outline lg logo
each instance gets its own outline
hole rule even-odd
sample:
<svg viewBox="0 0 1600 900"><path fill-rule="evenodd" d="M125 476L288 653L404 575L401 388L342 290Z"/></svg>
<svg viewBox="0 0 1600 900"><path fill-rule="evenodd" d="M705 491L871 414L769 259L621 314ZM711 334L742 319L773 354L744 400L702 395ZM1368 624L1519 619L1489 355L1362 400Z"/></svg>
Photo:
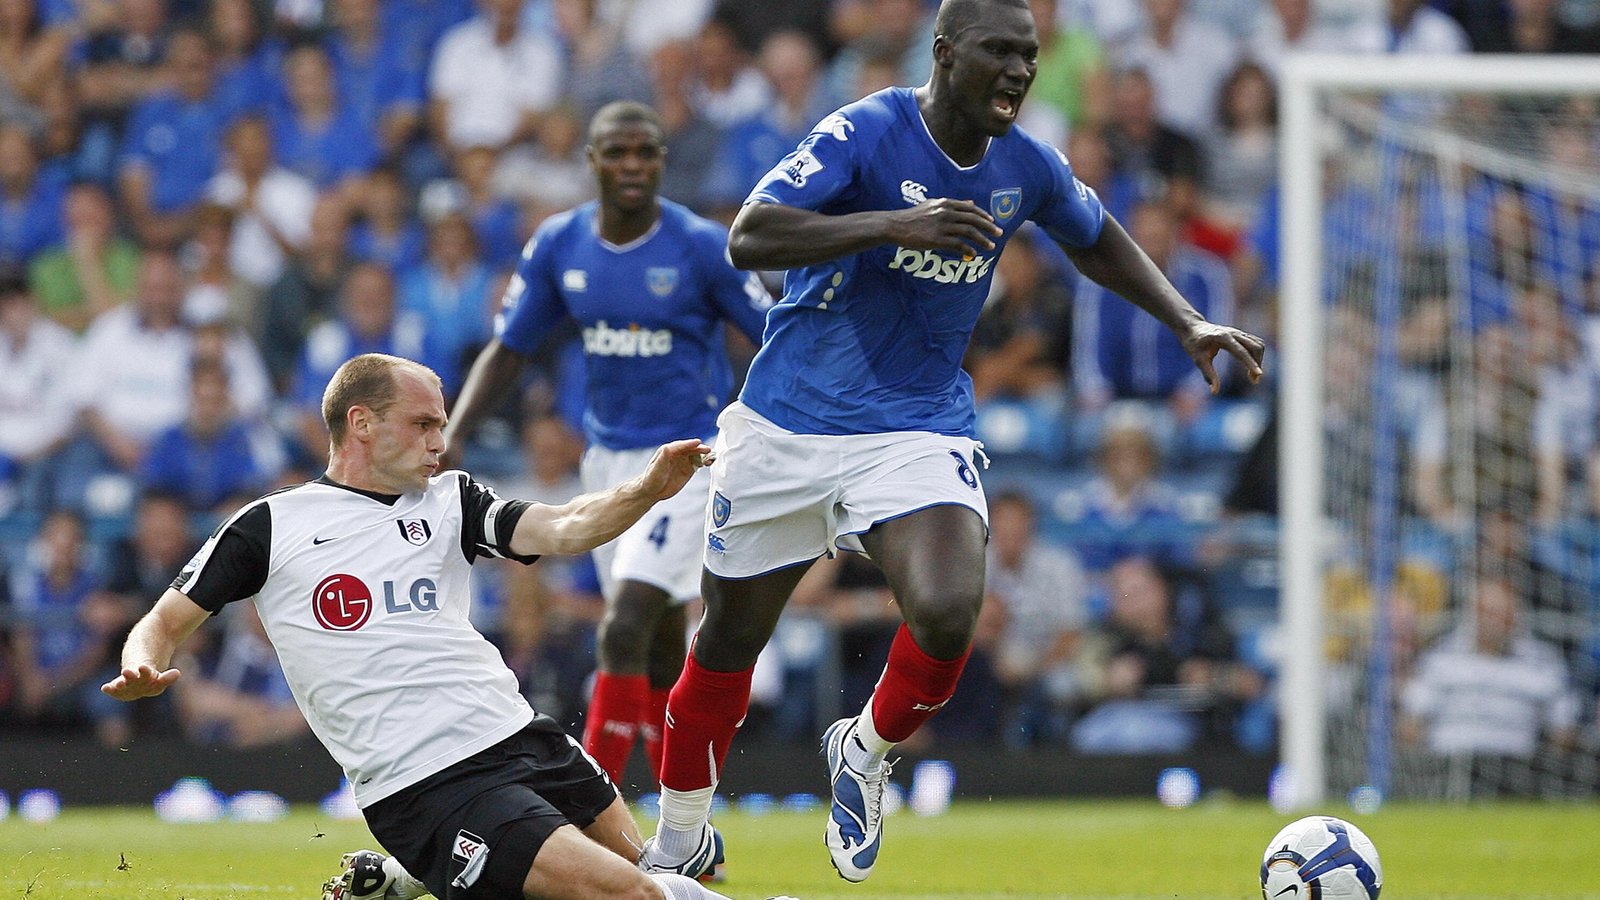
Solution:
<svg viewBox="0 0 1600 900"><path fill-rule="evenodd" d="M363 627L369 620L375 604L373 593L362 580L352 575L340 573L327 577L314 588L312 603L313 613L320 627L332 631L354 631ZM401 597L393 580L382 581L383 605L388 614L438 611L439 598L436 583L427 577L413 580Z"/></svg>

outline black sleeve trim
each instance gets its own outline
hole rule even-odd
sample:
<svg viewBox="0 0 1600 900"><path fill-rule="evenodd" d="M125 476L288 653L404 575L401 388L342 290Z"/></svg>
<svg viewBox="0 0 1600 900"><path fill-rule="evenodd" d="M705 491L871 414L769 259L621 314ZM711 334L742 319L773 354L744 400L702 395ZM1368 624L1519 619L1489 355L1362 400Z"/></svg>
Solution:
<svg viewBox="0 0 1600 900"><path fill-rule="evenodd" d="M463 473L461 477L462 514L461 549L469 563L482 556L510 559L525 564L530 564L538 559L538 555L523 555L512 552L510 548L511 538L521 517L532 504L527 501L509 501L501 499L491 488Z"/></svg>
<svg viewBox="0 0 1600 900"><path fill-rule="evenodd" d="M264 585L268 571L271 530L270 508L266 502L258 502L220 527L187 564L171 585L204 609L217 614L226 604L254 596Z"/></svg>

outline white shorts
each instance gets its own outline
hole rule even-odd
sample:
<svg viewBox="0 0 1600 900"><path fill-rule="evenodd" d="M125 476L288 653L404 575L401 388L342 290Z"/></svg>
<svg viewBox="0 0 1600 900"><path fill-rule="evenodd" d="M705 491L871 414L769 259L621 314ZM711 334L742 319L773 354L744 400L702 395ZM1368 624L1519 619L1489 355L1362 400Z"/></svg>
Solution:
<svg viewBox="0 0 1600 900"><path fill-rule="evenodd" d="M790 433L737 401L721 414L711 479L712 499L707 518L705 567L720 577L739 579L757 576L833 553L835 548L864 552L858 536L876 525L932 506L959 505L974 509L987 524L986 500L975 463L982 447L973 439L913 431L840 436Z"/></svg>
<svg viewBox="0 0 1600 900"><path fill-rule="evenodd" d="M592 551L604 598L612 600L620 583L631 579L665 590L675 602L683 603L700 595L702 553L710 474L702 468L678 494L656 504L645 516L614 540ZM605 490L637 475L646 468L656 448L616 450L593 445L585 452L579 471L585 492Z"/></svg>

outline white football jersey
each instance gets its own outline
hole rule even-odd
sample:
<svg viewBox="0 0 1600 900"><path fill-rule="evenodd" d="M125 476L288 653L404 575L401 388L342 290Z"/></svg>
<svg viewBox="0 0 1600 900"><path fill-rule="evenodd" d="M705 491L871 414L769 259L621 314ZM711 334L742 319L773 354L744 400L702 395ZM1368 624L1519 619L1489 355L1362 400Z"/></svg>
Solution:
<svg viewBox="0 0 1600 900"><path fill-rule="evenodd" d="M526 725L535 715L497 649L469 624L471 563L479 556L501 556L531 563L535 557L516 557L505 547L526 503L505 501L461 471L432 477L427 491L397 496L374 494L321 479L263 496L229 518L205 543L171 586L213 613L229 602L253 597L298 704L315 734L345 771L363 808L506 738Z"/></svg>

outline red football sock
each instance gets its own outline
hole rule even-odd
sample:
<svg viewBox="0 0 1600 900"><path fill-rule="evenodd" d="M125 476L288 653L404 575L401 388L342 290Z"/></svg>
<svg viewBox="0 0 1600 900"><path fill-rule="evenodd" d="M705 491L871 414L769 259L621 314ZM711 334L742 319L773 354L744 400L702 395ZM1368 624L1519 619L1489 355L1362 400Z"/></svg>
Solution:
<svg viewBox="0 0 1600 900"><path fill-rule="evenodd" d="M970 646L960 657L950 660L938 660L928 655L916 645L907 626L902 623L892 644L885 669L874 691L871 701L872 722L879 736L888 741L897 743L908 738L952 696L970 653Z"/></svg>
<svg viewBox="0 0 1600 900"><path fill-rule="evenodd" d="M633 746L638 723L648 702L649 685L646 675L627 675L597 672L593 692L586 716L583 743L584 748L608 774L617 786L622 786L622 774Z"/></svg>
<svg viewBox="0 0 1600 900"><path fill-rule="evenodd" d="M753 668L738 672L716 672L701 667L691 653L676 684L671 690L665 717L661 782L663 788L681 791L704 789L716 784L736 730L742 723L748 707Z"/></svg>
<svg viewBox="0 0 1600 900"><path fill-rule="evenodd" d="M656 781L660 783L663 752L662 734L671 688L650 688L646 709L639 727L644 746L646 757Z"/></svg>

